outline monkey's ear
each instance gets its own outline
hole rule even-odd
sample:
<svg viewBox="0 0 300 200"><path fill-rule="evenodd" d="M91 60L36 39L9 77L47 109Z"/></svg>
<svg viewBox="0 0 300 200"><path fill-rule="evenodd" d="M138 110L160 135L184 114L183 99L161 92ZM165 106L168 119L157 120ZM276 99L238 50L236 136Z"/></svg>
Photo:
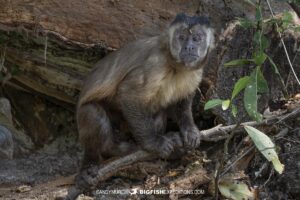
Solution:
<svg viewBox="0 0 300 200"><path fill-rule="evenodd" d="M174 20L171 24L172 25L179 23L184 22L187 17L188 16L184 13L181 13L177 14Z"/></svg>

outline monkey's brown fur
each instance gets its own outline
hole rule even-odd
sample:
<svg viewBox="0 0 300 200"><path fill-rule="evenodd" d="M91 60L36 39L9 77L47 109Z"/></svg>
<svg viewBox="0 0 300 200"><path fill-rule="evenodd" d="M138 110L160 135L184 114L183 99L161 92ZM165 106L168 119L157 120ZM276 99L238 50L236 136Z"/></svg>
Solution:
<svg viewBox="0 0 300 200"><path fill-rule="evenodd" d="M161 35L136 41L109 55L96 64L95 68L87 78L82 89L77 108L77 118L80 140L83 144L85 153L84 164L99 162L106 157L125 154L137 147L135 144L162 157L166 157L173 151L176 146L182 146L182 141L186 147L196 147L200 144L199 131L192 120L191 105L193 94L202 78L203 67L207 59L208 54L213 45L213 34L204 18L181 16L177 17L168 30ZM167 114L175 119L180 129L181 135L170 133L165 134L166 120ZM125 137L127 130L123 127L128 127L130 134ZM197 35L201 38L196 40Z"/></svg>

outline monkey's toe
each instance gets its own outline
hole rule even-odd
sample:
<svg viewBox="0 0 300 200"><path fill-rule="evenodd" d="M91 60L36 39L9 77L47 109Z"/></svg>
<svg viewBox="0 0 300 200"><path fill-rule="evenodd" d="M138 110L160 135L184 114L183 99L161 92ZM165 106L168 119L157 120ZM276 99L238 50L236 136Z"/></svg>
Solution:
<svg viewBox="0 0 300 200"><path fill-rule="evenodd" d="M79 188L83 188L84 190L88 190L96 186L97 184L95 177L97 176L98 168L98 166L93 166L81 171L80 172L75 178L75 182L76 184Z"/></svg>
<svg viewBox="0 0 300 200"><path fill-rule="evenodd" d="M198 130L194 129L186 131L183 134L184 146L188 148L196 148L200 145L201 139L201 135L200 135Z"/></svg>
<svg viewBox="0 0 300 200"><path fill-rule="evenodd" d="M158 150L158 155L162 158L168 158L171 153L173 152L175 144L173 140L171 138L164 136L160 138L161 140L161 141L158 146L156 150L157 152Z"/></svg>
<svg viewBox="0 0 300 200"><path fill-rule="evenodd" d="M183 147L183 142L182 140L179 132L168 132L167 135L167 137L171 139L173 143L173 146L178 147Z"/></svg>

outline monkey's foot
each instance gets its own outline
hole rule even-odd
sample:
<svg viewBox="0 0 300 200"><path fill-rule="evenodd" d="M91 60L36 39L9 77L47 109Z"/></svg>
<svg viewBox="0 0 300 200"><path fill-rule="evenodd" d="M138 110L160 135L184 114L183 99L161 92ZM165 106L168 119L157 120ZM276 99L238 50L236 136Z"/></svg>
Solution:
<svg viewBox="0 0 300 200"><path fill-rule="evenodd" d="M172 141L174 145L174 147L183 147L183 142L182 140L179 132L169 132L166 134L166 138L167 137L172 140Z"/></svg>
<svg viewBox="0 0 300 200"><path fill-rule="evenodd" d="M181 132L182 138L183 136L184 145L185 147L195 149L193 148L197 148L200 145L201 137L200 131L195 127L191 127Z"/></svg>
<svg viewBox="0 0 300 200"><path fill-rule="evenodd" d="M155 145L148 146L149 148L145 150L147 150L154 153L156 155L160 157L165 159L169 157L174 150L178 147L179 148L183 146L182 140L179 133L177 132L169 132L165 135L161 135L161 136L157 138L157 141Z"/></svg>
<svg viewBox="0 0 300 200"><path fill-rule="evenodd" d="M75 178L75 183L78 188L82 188L83 190L87 190L92 188L96 186L97 184L96 179L97 173L99 169L99 166L93 165L88 168L82 170Z"/></svg>

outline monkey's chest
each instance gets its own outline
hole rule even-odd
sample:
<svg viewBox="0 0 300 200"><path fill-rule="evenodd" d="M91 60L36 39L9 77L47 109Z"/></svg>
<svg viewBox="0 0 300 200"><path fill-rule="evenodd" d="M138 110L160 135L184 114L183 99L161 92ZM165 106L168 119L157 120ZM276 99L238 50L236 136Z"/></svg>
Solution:
<svg viewBox="0 0 300 200"><path fill-rule="evenodd" d="M150 89L151 93L149 96L148 95L150 104L156 107L166 107L171 104L176 102L187 97L195 91L199 84L201 80L202 76L202 71L192 71L194 72L176 73L162 74L161 76L157 76L157 80L152 80L149 83L149 87L153 87Z"/></svg>

